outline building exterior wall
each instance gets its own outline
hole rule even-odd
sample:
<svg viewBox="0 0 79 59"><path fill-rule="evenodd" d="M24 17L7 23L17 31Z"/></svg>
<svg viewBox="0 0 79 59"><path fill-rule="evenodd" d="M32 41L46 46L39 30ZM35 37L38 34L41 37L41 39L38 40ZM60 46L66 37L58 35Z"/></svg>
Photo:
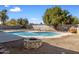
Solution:
<svg viewBox="0 0 79 59"><path fill-rule="evenodd" d="M54 28L50 26L44 25L40 25L42 24L38 25L32 25L34 30L54 30Z"/></svg>

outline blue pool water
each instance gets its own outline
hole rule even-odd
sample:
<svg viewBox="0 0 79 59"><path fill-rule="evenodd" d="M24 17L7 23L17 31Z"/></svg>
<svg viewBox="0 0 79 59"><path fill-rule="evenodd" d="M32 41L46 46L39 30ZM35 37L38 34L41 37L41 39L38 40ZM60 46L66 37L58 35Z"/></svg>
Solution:
<svg viewBox="0 0 79 59"><path fill-rule="evenodd" d="M9 34L20 36L51 36L60 35L58 33L52 32L9 32Z"/></svg>

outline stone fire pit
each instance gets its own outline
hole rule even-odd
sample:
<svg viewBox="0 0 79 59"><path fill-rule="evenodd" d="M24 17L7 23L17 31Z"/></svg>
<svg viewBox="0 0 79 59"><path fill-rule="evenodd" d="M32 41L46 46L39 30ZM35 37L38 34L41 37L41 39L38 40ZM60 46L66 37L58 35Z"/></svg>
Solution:
<svg viewBox="0 0 79 59"><path fill-rule="evenodd" d="M34 38L27 38L29 39L24 39L24 47L28 49L35 49L39 48L42 44L42 41L40 39Z"/></svg>

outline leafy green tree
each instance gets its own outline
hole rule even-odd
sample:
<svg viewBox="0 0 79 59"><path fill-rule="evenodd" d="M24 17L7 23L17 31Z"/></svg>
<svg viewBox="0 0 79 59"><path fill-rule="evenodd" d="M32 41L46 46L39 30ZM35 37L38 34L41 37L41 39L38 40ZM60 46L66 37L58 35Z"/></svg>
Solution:
<svg viewBox="0 0 79 59"><path fill-rule="evenodd" d="M3 24L4 26L6 21L9 17L7 15L7 10L2 10L0 13L0 18Z"/></svg>
<svg viewBox="0 0 79 59"><path fill-rule="evenodd" d="M59 24L60 24L62 20L62 15L61 17L62 13L62 9L60 7L56 6L57 7L47 9L43 17L43 20L46 25L54 25L55 27Z"/></svg>
<svg viewBox="0 0 79 59"><path fill-rule="evenodd" d="M70 13L69 11L61 9L59 6L55 6L57 7L47 9L43 17L43 20L46 25L52 25L56 28L59 24L73 24L73 23L77 24L78 19L77 18L73 18L73 17Z"/></svg>
<svg viewBox="0 0 79 59"><path fill-rule="evenodd" d="M12 19L6 23L6 25L11 26L16 26L17 25L17 21L14 19Z"/></svg>
<svg viewBox="0 0 79 59"><path fill-rule="evenodd" d="M72 17L73 21L72 24L79 24L79 19L76 17Z"/></svg>
<svg viewBox="0 0 79 59"><path fill-rule="evenodd" d="M68 19L69 12L66 10L62 10L61 13L61 22L59 23L64 24L68 23L66 22Z"/></svg>
<svg viewBox="0 0 79 59"><path fill-rule="evenodd" d="M20 25L25 28L28 24L29 23L27 19L28 18L20 18L17 20L17 24Z"/></svg>

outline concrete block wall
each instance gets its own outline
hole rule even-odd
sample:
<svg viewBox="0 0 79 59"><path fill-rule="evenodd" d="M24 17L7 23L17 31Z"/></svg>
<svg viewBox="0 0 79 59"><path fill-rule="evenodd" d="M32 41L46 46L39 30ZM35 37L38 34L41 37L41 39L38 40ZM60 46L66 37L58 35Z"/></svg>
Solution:
<svg viewBox="0 0 79 59"><path fill-rule="evenodd" d="M54 28L46 25L32 25L35 31L36 30L54 30Z"/></svg>

